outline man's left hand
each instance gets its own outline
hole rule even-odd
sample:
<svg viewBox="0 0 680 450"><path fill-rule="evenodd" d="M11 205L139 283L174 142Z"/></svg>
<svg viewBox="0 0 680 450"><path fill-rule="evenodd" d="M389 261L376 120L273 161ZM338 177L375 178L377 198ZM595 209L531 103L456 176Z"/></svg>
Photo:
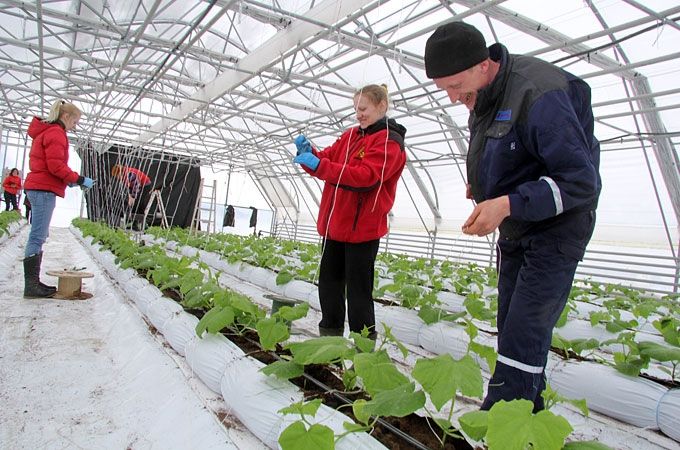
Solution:
<svg viewBox="0 0 680 450"><path fill-rule="evenodd" d="M509 196L504 196L484 201L476 205L473 211L462 227L462 232L469 235L484 236L491 233L496 230L502 221L510 215L510 207Z"/></svg>

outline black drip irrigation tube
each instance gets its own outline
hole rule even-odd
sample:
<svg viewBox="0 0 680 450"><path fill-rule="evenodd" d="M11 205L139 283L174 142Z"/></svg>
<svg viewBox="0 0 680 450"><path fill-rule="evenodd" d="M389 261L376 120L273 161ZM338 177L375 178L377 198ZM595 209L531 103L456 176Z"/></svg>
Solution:
<svg viewBox="0 0 680 450"><path fill-rule="evenodd" d="M415 449L424 450L433 450L429 447L428 447L416 439L380 418L377 418L376 422L395 435L405 441ZM349 399L342 395L319 380L308 374L303 372L303 377L331 394L343 403L350 406L352 403ZM278 360L282 360L277 353L265 350L261 350L261 352L269 354ZM259 343L254 341L245 335L241 335L242 338L261 348Z"/></svg>

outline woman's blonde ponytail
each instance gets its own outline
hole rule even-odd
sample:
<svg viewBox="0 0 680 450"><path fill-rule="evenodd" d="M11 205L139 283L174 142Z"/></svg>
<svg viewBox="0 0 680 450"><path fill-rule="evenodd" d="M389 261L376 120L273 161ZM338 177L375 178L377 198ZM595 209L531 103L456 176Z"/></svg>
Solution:
<svg viewBox="0 0 680 450"><path fill-rule="evenodd" d="M48 116L44 122L53 123L60 119L64 114L68 114L73 115L80 117L82 112L73 104L69 103L63 100L57 100L51 107Z"/></svg>

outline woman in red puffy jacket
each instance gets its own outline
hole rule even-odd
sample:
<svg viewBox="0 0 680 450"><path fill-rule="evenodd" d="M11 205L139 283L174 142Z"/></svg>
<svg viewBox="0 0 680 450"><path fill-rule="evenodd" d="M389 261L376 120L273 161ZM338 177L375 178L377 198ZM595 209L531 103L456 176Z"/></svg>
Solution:
<svg viewBox="0 0 680 450"><path fill-rule="evenodd" d="M64 197L66 187L79 185L86 189L92 187L94 181L70 169L68 165L69 151L69 144L67 133L76 127L81 117L81 112L75 105L59 100L52 107L46 120L34 117L28 129L28 134L33 140L29 156L29 165L31 172L27 175L24 188L32 208L32 224L25 250L24 268L25 280L24 298L51 297L56 291L55 287L44 285L39 279L42 256L42 247L48 236L49 226L56 202L56 196Z"/></svg>
<svg viewBox="0 0 680 450"><path fill-rule="evenodd" d="M302 165L303 169L311 175L325 182L317 223L317 231L325 239L319 274L319 297L322 313L319 331L321 335L343 335L346 309L350 331L360 332L366 327L371 337L375 335L375 323L373 297L374 265L381 237L388 232L388 214L394 203L397 185L406 161L404 142L406 128L386 116L388 100L386 86L369 85L354 93L354 108L359 126L346 130L334 144L322 151L314 149L303 135L294 140L299 150L294 162ZM345 308L345 293L348 301Z"/></svg>
<svg viewBox="0 0 680 450"><path fill-rule="evenodd" d="M9 211L11 203L13 211L19 209L18 205L17 196L18 192L21 188L21 179L19 176L19 172L17 168L13 168L8 176L3 180L4 198L6 205L6 211Z"/></svg>

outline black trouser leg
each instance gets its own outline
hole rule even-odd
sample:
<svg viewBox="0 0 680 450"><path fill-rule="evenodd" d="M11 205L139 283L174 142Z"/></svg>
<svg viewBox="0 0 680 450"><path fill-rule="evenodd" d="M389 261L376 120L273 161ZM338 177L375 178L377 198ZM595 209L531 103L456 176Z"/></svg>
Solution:
<svg viewBox="0 0 680 450"><path fill-rule="evenodd" d="M375 327L375 321L373 297L374 277L374 267L379 245L379 239L361 243L345 244L345 270L347 282L347 307L349 327L350 331L360 333L365 326L369 329L369 333L373 335Z"/></svg>
<svg viewBox="0 0 680 450"><path fill-rule="evenodd" d="M322 313L322 318L318 326L327 329L344 329L345 315L345 258L344 243L327 239L324 244L320 266L319 279L319 297Z"/></svg>

